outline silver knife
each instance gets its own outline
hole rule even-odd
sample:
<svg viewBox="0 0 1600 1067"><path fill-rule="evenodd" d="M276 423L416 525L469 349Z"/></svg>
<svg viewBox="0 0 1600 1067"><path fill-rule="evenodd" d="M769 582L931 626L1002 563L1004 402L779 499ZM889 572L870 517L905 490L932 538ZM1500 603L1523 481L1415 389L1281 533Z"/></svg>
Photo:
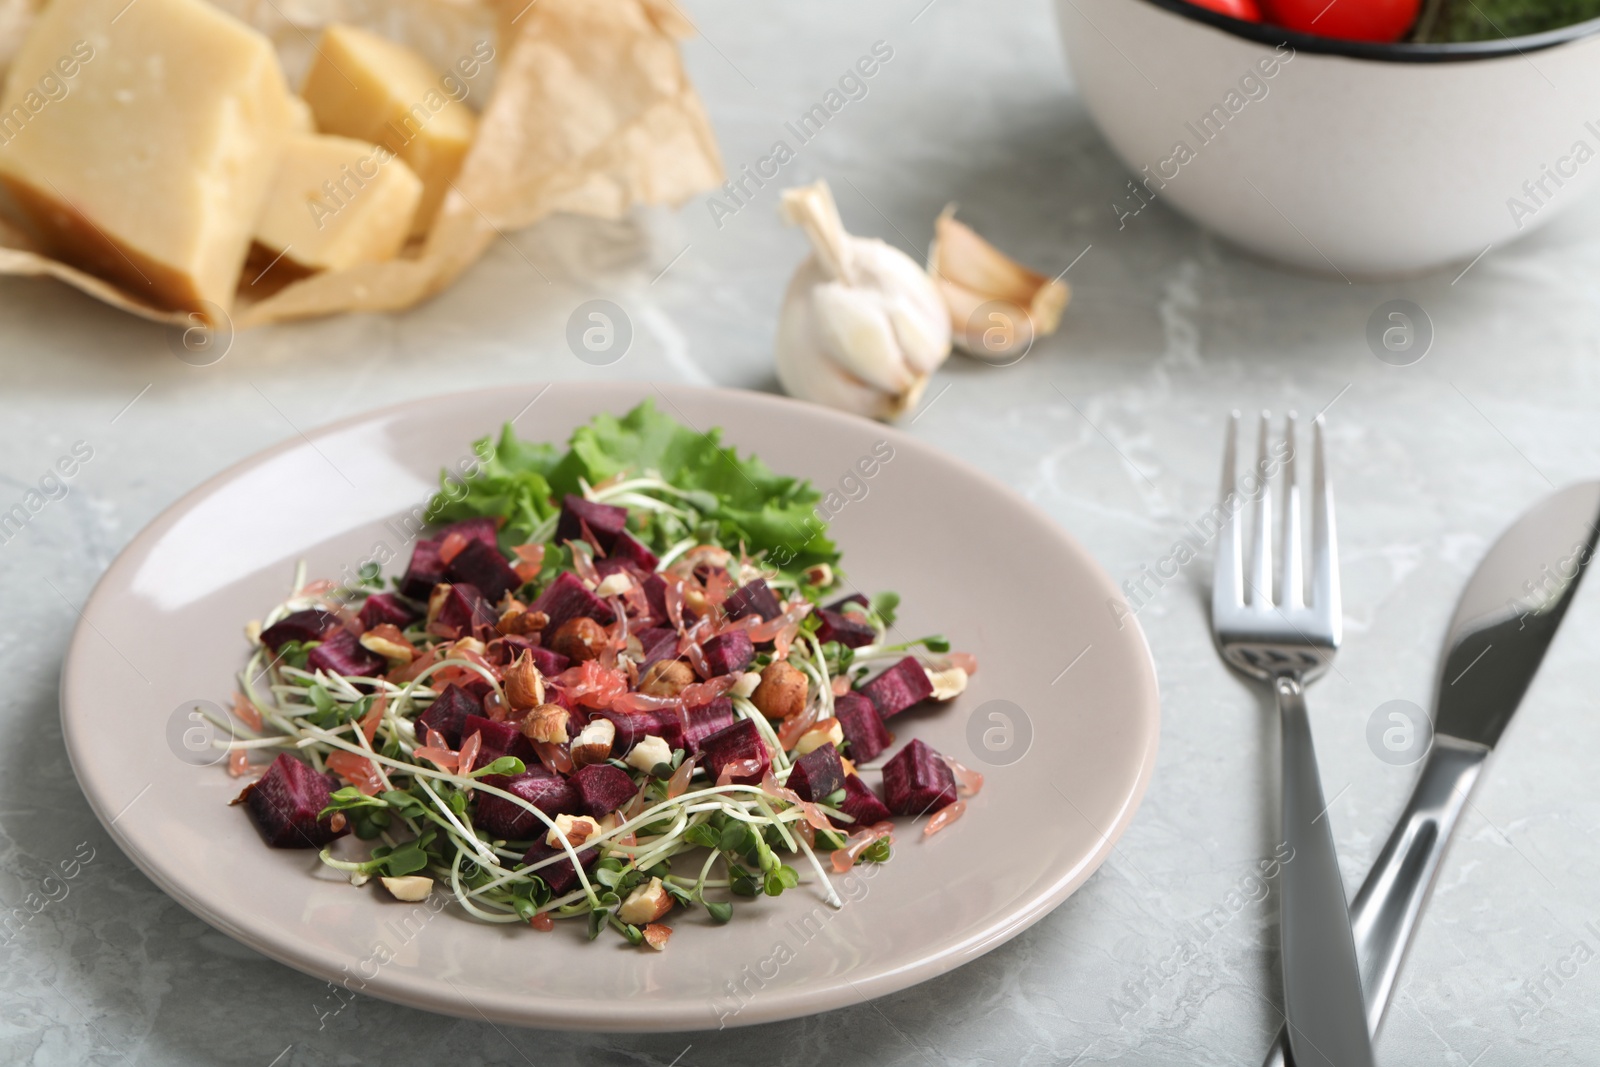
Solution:
<svg viewBox="0 0 1600 1067"><path fill-rule="evenodd" d="M1436 691L1433 740L1410 801L1350 908L1370 1031L1376 1034L1449 840L1483 766L1534 677L1595 550L1600 530L1600 481L1575 484L1539 501L1499 537L1466 586L1449 628ZM1264 1067L1282 1067L1291 1062L1282 1029Z"/></svg>

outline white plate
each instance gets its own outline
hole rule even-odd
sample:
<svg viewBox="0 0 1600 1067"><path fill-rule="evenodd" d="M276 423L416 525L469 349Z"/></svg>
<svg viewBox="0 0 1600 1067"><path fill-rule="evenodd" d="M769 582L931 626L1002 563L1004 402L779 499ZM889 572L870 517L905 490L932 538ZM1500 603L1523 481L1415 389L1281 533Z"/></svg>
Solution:
<svg viewBox="0 0 1600 1067"><path fill-rule="evenodd" d="M692 1030L779 1020L858 1003L943 973L1013 937L1071 894L1102 862L1133 815L1153 769L1158 733L1158 686L1138 624L1113 617L1114 585L1076 542L1009 490L923 444L876 424L762 394L639 385L560 384L527 407L542 387L523 385L423 400L357 417L284 443L228 470L181 499L133 540L96 587L72 640L63 671L62 722L73 767L97 815L135 863L179 902L227 934L293 967L386 999L447 1013L537 1027L609 1030ZM959 822L930 840L904 823L891 862L837 881L847 906L834 912L806 888L740 905L725 927L680 911L667 920L677 931L664 954L630 947L614 936L587 942L582 922L560 922L554 932L474 922L456 907L397 904L372 887L357 890L321 867L313 852L267 849L242 809L227 806L242 784L222 768L185 762L181 712L201 698L226 707L247 650L242 628L284 597L297 559L308 559L310 575L334 577L387 550L397 573L411 551L398 518L424 505L442 467L468 457L470 444L515 416L521 437L560 442L597 412L622 413L646 396L696 429L723 426L726 441L832 493L833 530L853 585L902 594L899 629L911 637L940 631L981 663L968 691L954 703L908 711L891 723L901 743L913 735L988 775L987 785ZM868 479L856 467L882 441L894 452Z"/></svg>

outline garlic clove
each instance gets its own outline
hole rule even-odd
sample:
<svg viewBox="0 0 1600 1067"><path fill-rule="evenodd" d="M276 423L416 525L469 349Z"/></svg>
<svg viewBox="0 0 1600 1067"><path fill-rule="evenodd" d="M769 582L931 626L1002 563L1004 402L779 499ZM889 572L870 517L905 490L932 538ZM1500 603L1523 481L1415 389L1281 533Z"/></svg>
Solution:
<svg viewBox="0 0 1600 1067"><path fill-rule="evenodd" d="M807 299L788 300L781 316L776 344L776 369L780 384L789 395L823 405L872 417L883 417L879 413L890 398L846 371L826 354L815 316ZM796 276L796 288L805 288L803 276L822 277L814 264L807 263Z"/></svg>
<svg viewBox="0 0 1600 1067"><path fill-rule="evenodd" d="M812 295L818 324L826 346L827 355L860 380L887 393L901 393L913 385L917 375L906 361L890 311L878 295L834 283L819 286Z"/></svg>
<svg viewBox="0 0 1600 1067"><path fill-rule="evenodd" d="M884 253L864 260L862 271L871 285L886 294L887 309L906 360L920 373L931 374L949 357L952 339L948 315L943 298L934 280L912 259L880 241L872 240Z"/></svg>
<svg viewBox="0 0 1600 1067"><path fill-rule="evenodd" d="M786 221L803 227L812 245L812 255L798 267L785 296L775 348L778 379L789 395L879 419L894 419L918 404L932 371L948 356L951 344L949 316L936 284L914 260L880 240L853 237L845 231L825 181L784 192L781 206Z"/></svg>
<svg viewBox="0 0 1600 1067"><path fill-rule="evenodd" d="M942 307L914 306L904 301L895 301L889 308L890 318L905 359L925 379L943 363L951 350L953 337Z"/></svg>
<svg viewBox="0 0 1600 1067"><path fill-rule="evenodd" d="M1035 338L1053 333L1070 298L1070 288L1058 280L1050 279L1008 258L969 227L954 218L955 204L948 205L935 223L935 238L929 253L929 267L948 310L955 346L965 352L986 359L1009 355L1030 345ZM1021 313L1024 321L1012 321L1005 314L979 315L985 305L997 302L1008 304Z"/></svg>

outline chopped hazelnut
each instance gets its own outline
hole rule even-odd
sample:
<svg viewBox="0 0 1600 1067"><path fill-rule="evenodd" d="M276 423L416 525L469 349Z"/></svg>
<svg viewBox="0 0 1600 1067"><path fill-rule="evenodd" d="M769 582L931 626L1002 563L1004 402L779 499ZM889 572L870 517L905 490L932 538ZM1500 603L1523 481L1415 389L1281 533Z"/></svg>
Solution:
<svg viewBox="0 0 1600 1067"><path fill-rule="evenodd" d="M458 656L464 653L471 653L481 656L486 653L486 647L483 642L474 637L467 636L456 639L446 650L446 656Z"/></svg>
<svg viewBox="0 0 1600 1067"><path fill-rule="evenodd" d="M543 611L529 611L514 601L511 606L499 616L496 626L497 631L503 635L524 635L541 631L548 622L548 617Z"/></svg>
<svg viewBox="0 0 1600 1067"><path fill-rule="evenodd" d="M719 546L707 545L698 545L686 552L681 561L680 565L688 572L703 564L708 564L726 568L732 557L732 552Z"/></svg>
<svg viewBox="0 0 1600 1067"><path fill-rule="evenodd" d="M805 731L796 742L794 752L795 756L802 756L831 742L836 748L844 742L842 727L837 718L829 718Z"/></svg>
<svg viewBox="0 0 1600 1067"><path fill-rule="evenodd" d="M640 678L638 686L639 692L656 697L675 697L696 680L695 671L686 663L675 660L659 661L651 665Z"/></svg>
<svg viewBox="0 0 1600 1067"><path fill-rule="evenodd" d="M377 626L361 635L359 642L366 649L384 657L391 669L405 665L411 662L415 655L416 649L393 624L384 623Z"/></svg>
<svg viewBox="0 0 1600 1067"><path fill-rule="evenodd" d="M769 664L761 673L761 680L751 697L752 703L769 719L784 719L801 712L806 704L808 693L808 679L802 672L785 661L778 660Z"/></svg>
<svg viewBox="0 0 1600 1067"><path fill-rule="evenodd" d="M728 692L732 696L749 699L761 681L761 675L753 670L743 673Z"/></svg>
<svg viewBox="0 0 1600 1067"><path fill-rule="evenodd" d="M505 694L510 708L519 710L538 707L544 703L545 695L542 675L532 661L531 653L524 650L515 662L504 671L503 677Z"/></svg>
<svg viewBox="0 0 1600 1067"><path fill-rule="evenodd" d="M939 701L949 700L959 695L965 690L968 679L967 671L958 666L951 666L942 670L923 669L933 687L932 698Z"/></svg>
<svg viewBox="0 0 1600 1067"><path fill-rule="evenodd" d="M563 844L561 835L564 834L574 849L581 849L587 839L603 832L599 822L588 816L564 814L558 814L553 821L555 825L547 832L546 843L553 847L562 848Z"/></svg>
<svg viewBox="0 0 1600 1067"><path fill-rule="evenodd" d="M548 641L550 649L576 663L596 659L606 646L608 636L603 626L591 618L579 617L564 622Z"/></svg>
<svg viewBox="0 0 1600 1067"><path fill-rule="evenodd" d="M430 894L433 886L433 878L421 875L409 875L397 877L382 877L381 881L384 886L398 901L416 902L426 900Z"/></svg>
<svg viewBox="0 0 1600 1067"><path fill-rule="evenodd" d="M573 738L570 748L570 756L575 768L601 762L609 758L615 739L615 725L607 718L596 718L591 721Z"/></svg>
<svg viewBox="0 0 1600 1067"><path fill-rule="evenodd" d="M648 735L630 750L625 758L627 764L646 773L652 773L658 765L671 765L672 755L671 748L663 738L653 735Z"/></svg>
<svg viewBox="0 0 1600 1067"><path fill-rule="evenodd" d="M451 592L451 585L447 583L439 583L433 587L430 593L426 614L426 630L432 634L435 622Z"/></svg>
<svg viewBox="0 0 1600 1067"><path fill-rule="evenodd" d="M657 952L664 950L673 931L670 927L657 923L648 923L642 928L642 933L645 944Z"/></svg>
<svg viewBox="0 0 1600 1067"><path fill-rule="evenodd" d="M606 598L621 595L633 587L634 581L627 573L619 571L608 575L598 583L595 589L595 594L602 598Z"/></svg>
<svg viewBox="0 0 1600 1067"><path fill-rule="evenodd" d="M806 569L804 576L808 584L822 588L826 588L834 585L835 575L829 563L823 562Z"/></svg>
<svg viewBox="0 0 1600 1067"><path fill-rule="evenodd" d="M554 744L565 743L568 739L568 728L570 713L564 708L555 704L541 704L532 709L521 721L521 731L525 737L533 741Z"/></svg>
<svg viewBox="0 0 1600 1067"><path fill-rule="evenodd" d="M623 922L638 926L651 923L665 915L672 908L673 900L659 878L652 877L648 883L635 888L623 902L617 912L617 917Z"/></svg>

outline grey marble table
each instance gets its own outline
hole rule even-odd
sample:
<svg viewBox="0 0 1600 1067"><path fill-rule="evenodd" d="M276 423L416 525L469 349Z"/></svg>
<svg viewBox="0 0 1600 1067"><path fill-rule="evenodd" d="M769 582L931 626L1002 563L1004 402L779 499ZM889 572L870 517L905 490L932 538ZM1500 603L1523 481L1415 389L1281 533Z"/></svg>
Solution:
<svg viewBox="0 0 1600 1067"><path fill-rule="evenodd" d="M773 317L802 240L779 224L771 184L717 227L704 200L616 225L557 218L498 245L456 288L409 314L331 320L241 334L221 363L197 369L172 357L165 334L46 281L0 283L0 511L19 500L76 441L93 450L67 491L0 547L0 726L0 899L8 910L47 888L55 899L0 943L0 1062L23 1064L762 1064L1255 1064L1278 1023L1273 884L1257 876L1274 843L1276 725L1255 694L1218 664L1206 633L1204 560L1161 582L1139 612L1158 662L1165 710L1159 764L1141 812L1105 866L1056 913L983 959L912 990L830 1015L752 1029L660 1036L573 1035L512 1030L360 1000L318 1028L324 985L232 943L163 895L120 854L90 812L69 770L57 718L57 672L78 604L127 539L187 489L229 464L306 428L391 401L498 381L620 376L769 389ZM1346 568L1346 651L1310 699L1338 849L1353 891L1402 803L1415 769L1382 762L1366 741L1369 718L1388 700L1430 703L1436 649L1459 585L1502 523L1553 486L1600 472L1600 205L1587 203L1524 244L1494 250L1473 268L1376 286L1294 275L1244 256L1157 205L1119 230L1110 205L1127 180L1076 100L1044 0L1004 5L950 0L760 5L701 0L690 7L704 35L685 46L732 170L755 160L877 40L894 57L784 170L784 180L831 179L848 224L921 256L934 214L952 198L976 227L1030 263L1067 273L1075 293L1062 331L1008 369L952 358L910 430L1022 491L1081 539L1119 581L1155 567L1213 497L1223 416L1231 407L1328 411ZM1377 1048L1386 1064L1600 1063L1600 803L1596 790L1599 587L1586 589L1465 817ZM616 301L634 323L634 344L622 362L600 369L576 360L563 341L568 314L592 297ZM1437 331L1428 357L1406 368L1380 363L1364 341L1368 316L1391 298L1420 304ZM75 878L45 886L45 877L76 856Z"/></svg>

